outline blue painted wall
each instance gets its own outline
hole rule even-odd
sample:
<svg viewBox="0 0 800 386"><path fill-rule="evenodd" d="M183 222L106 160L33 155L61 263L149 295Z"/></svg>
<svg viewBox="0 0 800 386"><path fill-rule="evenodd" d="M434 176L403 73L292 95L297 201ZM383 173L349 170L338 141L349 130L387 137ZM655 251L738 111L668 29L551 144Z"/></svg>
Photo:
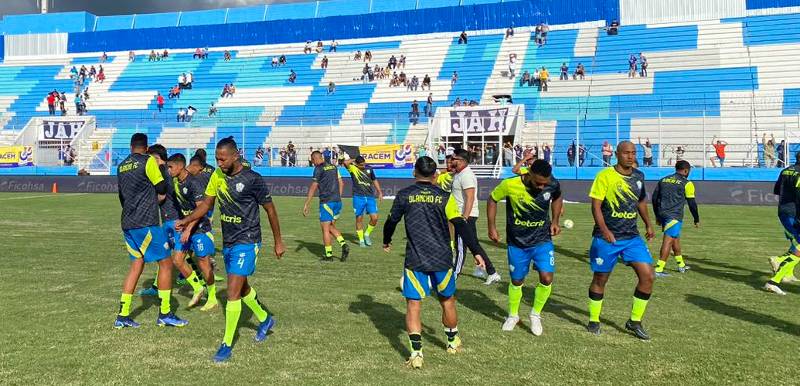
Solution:
<svg viewBox="0 0 800 386"><path fill-rule="evenodd" d="M217 9L213 10L208 10L185 12L182 13L180 19L180 26L204 25L219 24L225 23L225 17L227 10L225 9Z"/></svg>
<svg viewBox="0 0 800 386"><path fill-rule="evenodd" d="M68 12L64 13L21 15L13 15L5 16L3 20L4 34L50 33L59 32L79 32L92 31L94 27L94 20L97 16L84 12Z"/></svg>
<svg viewBox="0 0 800 386"><path fill-rule="evenodd" d="M264 17L267 6L255 6L253 7L229 8L227 18L227 23L242 23L251 22L264 21Z"/></svg>
<svg viewBox="0 0 800 386"><path fill-rule="evenodd" d="M309 3L272 4L268 6L266 20L270 21L272 20L295 19L304 19L316 17L317 4L314 2Z"/></svg>
<svg viewBox="0 0 800 386"><path fill-rule="evenodd" d="M746 0L746 8L749 9L775 8L782 7L800 6L800 0Z"/></svg>
<svg viewBox="0 0 800 386"><path fill-rule="evenodd" d="M122 29L128 29L132 28L134 20L134 15L117 15L113 16L99 16L95 29L95 31L117 30Z"/></svg>
<svg viewBox="0 0 800 386"><path fill-rule="evenodd" d="M136 15L135 19L134 28L141 29L146 28L172 27L177 26L179 13L173 12L171 13L164 13L142 14Z"/></svg>

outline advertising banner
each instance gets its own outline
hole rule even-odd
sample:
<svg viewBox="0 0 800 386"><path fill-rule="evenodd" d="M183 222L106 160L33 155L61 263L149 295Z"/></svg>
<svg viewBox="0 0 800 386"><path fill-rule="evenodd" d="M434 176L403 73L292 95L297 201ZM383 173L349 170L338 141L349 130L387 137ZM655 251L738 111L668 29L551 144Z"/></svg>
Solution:
<svg viewBox="0 0 800 386"><path fill-rule="evenodd" d="M352 158L360 154L364 157L367 165L375 169L388 168L413 168L415 160L414 156L413 145L370 145L356 146L340 145L338 146Z"/></svg>
<svg viewBox="0 0 800 386"><path fill-rule="evenodd" d="M0 167L10 167L33 166L33 148L30 146L10 146L6 147L0 147Z"/></svg>

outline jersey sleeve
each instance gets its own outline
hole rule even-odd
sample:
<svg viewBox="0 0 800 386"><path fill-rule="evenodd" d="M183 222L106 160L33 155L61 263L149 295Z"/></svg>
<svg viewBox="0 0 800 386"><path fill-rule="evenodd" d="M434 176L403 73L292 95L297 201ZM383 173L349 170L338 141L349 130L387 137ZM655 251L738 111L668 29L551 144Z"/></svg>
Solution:
<svg viewBox="0 0 800 386"><path fill-rule="evenodd" d="M189 196L188 198L195 202L203 200L205 195L200 185L201 182L195 178L191 178L189 185Z"/></svg>
<svg viewBox="0 0 800 386"><path fill-rule="evenodd" d="M255 198L259 205L264 205L272 202L271 193L266 183L263 178L259 175L257 175L253 182L252 187L252 192Z"/></svg>
<svg viewBox="0 0 800 386"><path fill-rule="evenodd" d="M604 200L606 196L608 189L608 181L605 173L601 172L594 180L590 190L589 197L595 199L600 200Z"/></svg>
<svg viewBox="0 0 800 386"><path fill-rule="evenodd" d="M154 186L165 180L163 176L156 160L153 156L149 156L145 166L145 172L148 179Z"/></svg>
<svg viewBox="0 0 800 386"><path fill-rule="evenodd" d="M356 166L351 163L347 166L347 170L349 173L354 175L359 172L359 170Z"/></svg>
<svg viewBox="0 0 800 386"><path fill-rule="evenodd" d="M695 187L693 183L694 182L689 181L685 186L685 195L687 199L691 198L695 198Z"/></svg>
<svg viewBox="0 0 800 386"><path fill-rule="evenodd" d="M399 191L397 196L393 202L390 212L389 216L391 220L398 223L404 214L406 209L407 199L405 193Z"/></svg>
<svg viewBox="0 0 800 386"><path fill-rule="evenodd" d="M209 181L206 188L205 193L204 191L205 196L216 197L217 195L217 188L220 182L220 177L219 177L217 172L213 172L215 173L212 173Z"/></svg>
<svg viewBox="0 0 800 386"><path fill-rule="evenodd" d="M643 178L640 180L642 185L638 198L639 202L646 200L647 196L646 188L646 184L644 178Z"/></svg>
<svg viewBox="0 0 800 386"><path fill-rule="evenodd" d="M508 180L504 180L494 188L491 193L490 196L493 201L498 202L506 197L508 192L507 185Z"/></svg>
<svg viewBox="0 0 800 386"><path fill-rule="evenodd" d="M315 167L312 177L312 181L317 182L319 182L321 177L322 177L322 168L320 167Z"/></svg>
<svg viewBox="0 0 800 386"><path fill-rule="evenodd" d="M560 189L560 184L561 183L554 179L553 184L553 191L551 194L551 199L554 200L561 198L562 194L561 187Z"/></svg>
<svg viewBox="0 0 800 386"><path fill-rule="evenodd" d="M375 181L377 179L373 169L369 169L369 176L372 181Z"/></svg>

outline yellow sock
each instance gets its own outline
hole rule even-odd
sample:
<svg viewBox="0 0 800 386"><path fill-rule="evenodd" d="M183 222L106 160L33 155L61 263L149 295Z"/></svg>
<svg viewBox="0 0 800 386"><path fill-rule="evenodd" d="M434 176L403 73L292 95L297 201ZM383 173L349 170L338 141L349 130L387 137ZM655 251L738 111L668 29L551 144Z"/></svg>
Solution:
<svg viewBox="0 0 800 386"><path fill-rule="evenodd" d="M357 235L360 243L364 241L364 234L365 234L364 230L359 229L358 231L357 229Z"/></svg>
<svg viewBox="0 0 800 386"><path fill-rule="evenodd" d="M685 263L682 255L677 255L673 257L675 258L675 259L678 264L678 267L685 267L686 264Z"/></svg>
<svg viewBox="0 0 800 386"><path fill-rule="evenodd" d="M323 248L325 248L325 253L326 257L331 257L333 253L333 250L331 245L327 245Z"/></svg>
<svg viewBox="0 0 800 386"><path fill-rule="evenodd" d="M160 307L160 314L166 314L170 313L171 309L170 301L171 295L171 290L162 290L158 289L158 296L161 300Z"/></svg>
<svg viewBox="0 0 800 386"><path fill-rule="evenodd" d="M373 231L375 228L375 226L370 224L369 223L366 229L365 234L365 235L370 236Z"/></svg>
<svg viewBox="0 0 800 386"><path fill-rule="evenodd" d="M663 272L666 264L666 262L662 260L658 260L656 263L656 265L655 272L659 273Z"/></svg>
<svg viewBox="0 0 800 386"><path fill-rule="evenodd" d="M120 303L120 308L119 315L123 317L126 317L130 315L132 300L132 294L124 294L124 292L121 296Z"/></svg>
<svg viewBox="0 0 800 386"><path fill-rule="evenodd" d="M342 246L346 244L346 242L343 236L339 235L340 236L336 237L337 242Z"/></svg>

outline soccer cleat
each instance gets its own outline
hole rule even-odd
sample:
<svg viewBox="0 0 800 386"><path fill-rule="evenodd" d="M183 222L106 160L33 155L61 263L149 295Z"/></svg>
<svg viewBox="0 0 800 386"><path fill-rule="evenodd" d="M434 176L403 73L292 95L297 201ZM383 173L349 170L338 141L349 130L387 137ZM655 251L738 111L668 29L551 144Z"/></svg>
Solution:
<svg viewBox="0 0 800 386"><path fill-rule="evenodd" d="M504 322L502 326L502 331L512 331L519 321L519 317L517 316L508 316Z"/></svg>
<svg viewBox="0 0 800 386"><path fill-rule="evenodd" d="M451 354L455 354L463 351L463 345L459 336L455 336L453 340L454 341L451 341L447 342L447 350L446 348L447 353Z"/></svg>
<svg viewBox="0 0 800 386"><path fill-rule="evenodd" d="M421 369L423 365L424 362L422 353L419 351L414 351L409 358L405 363L406 366L410 368L417 369Z"/></svg>
<svg viewBox="0 0 800 386"><path fill-rule="evenodd" d="M348 245L347 244L343 244L345 245L342 245L342 252L340 260L342 262L346 261L349 255L350 250Z"/></svg>
<svg viewBox="0 0 800 386"><path fill-rule="evenodd" d="M188 325L188 321L179 318L172 312L166 314L159 314L157 321L157 326L162 327L168 326L177 327L183 327Z"/></svg>
<svg viewBox="0 0 800 386"><path fill-rule="evenodd" d="M669 277L670 275L668 273L664 272L655 272L655 276L658 277Z"/></svg>
<svg viewBox="0 0 800 386"><path fill-rule="evenodd" d="M776 271L778 271L780 267L780 262L778 261L779 257L773 256L768 258L769 263L771 267L773 274L778 272Z"/></svg>
<svg viewBox="0 0 800 386"><path fill-rule="evenodd" d="M333 256L323 256L320 258L320 262L325 263L333 262Z"/></svg>
<svg viewBox="0 0 800 386"><path fill-rule="evenodd" d="M192 298L189 303L188 302L187 308L191 308L196 306L200 301L202 297L205 292L205 287L193 294Z"/></svg>
<svg viewBox="0 0 800 386"><path fill-rule="evenodd" d="M202 306L200 310L204 312L206 312L216 308L219 304L216 298L210 298L206 301L205 305Z"/></svg>
<svg viewBox="0 0 800 386"><path fill-rule="evenodd" d="M140 327L140 324L134 321L131 317L127 316L123 317L123 316L118 315L114 323L114 328L119 329L120 329L128 327L132 328L136 328Z"/></svg>
<svg viewBox="0 0 800 386"><path fill-rule="evenodd" d="M530 321L530 328L533 335L537 336L541 336L543 332L543 328L541 322L541 317L540 315L533 312L529 315Z"/></svg>
<svg viewBox="0 0 800 386"><path fill-rule="evenodd" d="M765 284L764 289L770 292L772 292L779 295L786 295L786 293L780 288L776 285L772 284L768 282L768 283Z"/></svg>
<svg viewBox="0 0 800 386"><path fill-rule="evenodd" d="M480 267L475 267L475 269L473 272L473 276L479 278L487 278L487 276L488 276L486 271Z"/></svg>
<svg viewBox="0 0 800 386"><path fill-rule="evenodd" d="M678 272L683 273L684 273L691 269L692 268L688 265L683 265L685 266L680 266L677 268Z"/></svg>
<svg viewBox="0 0 800 386"><path fill-rule="evenodd" d="M151 286L151 287L144 289L140 290L138 294L140 296L157 296L158 292L157 288Z"/></svg>
<svg viewBox="0 0 800 386"><path fill-rule="evenodd" d="M364 242L367 247L372 246L372 241L370 235L366 235L365 233L364 238Z"/></svg>
<svg viewBox="0 0 800 386"><path fill-rule="evenodd" d="M220 276L215 274L215 280L216 282L220 282L226 279L226 277Z"/></svg>
<svg viewBox="0 0 800 386"><path fill-rule="evenodd" d="M800 281L800 280L793 275L791 274L786 276L782 279L782 283L792 283Z"/></svg>
<svg viewBox="0 0 800 386"><path fill-rule="evenodd" d="M601 335L601 326L599 322L592 322L590 321L587 326L587 331L592 334L595 335Z"/></svg>
<svg viewBox="0 0 800 386"><path fill-rule="evenodd" d="M269 331L275 326L276 322L274 318L270 315L268 315L267 319L259 325L254 340L257 342L262 342L266 340L268 336Z"/></svg>
<svg viewBox="0 0 800 386"><path fill-rule="evenodd" d="M650 340L650 337L644 329L641 322L635 322L631 320L628 320L625 325L625 328L630 331L638 338L642 340Z"/></svg>
<svg viewBox="0 0 800 386"><path fill-rule="evenodd" d="M362 240L359 242L359 246L362 248L366 248L367 246L364 240Z"/></svg>
<svg viewBox="0 0 800 386"><path fill-rule="evenodd" d="M501 280L501 276L496 272L495 274L489 275L484 283L486 285L491 285Z"/></svg>
<svg viewBox="0 0 800 386"><path fill-rule="evenodd" d="M227 361L232 355L232 347L222 343L218 350L214 356L213 361L217 363L221 363Z"/></svg>

